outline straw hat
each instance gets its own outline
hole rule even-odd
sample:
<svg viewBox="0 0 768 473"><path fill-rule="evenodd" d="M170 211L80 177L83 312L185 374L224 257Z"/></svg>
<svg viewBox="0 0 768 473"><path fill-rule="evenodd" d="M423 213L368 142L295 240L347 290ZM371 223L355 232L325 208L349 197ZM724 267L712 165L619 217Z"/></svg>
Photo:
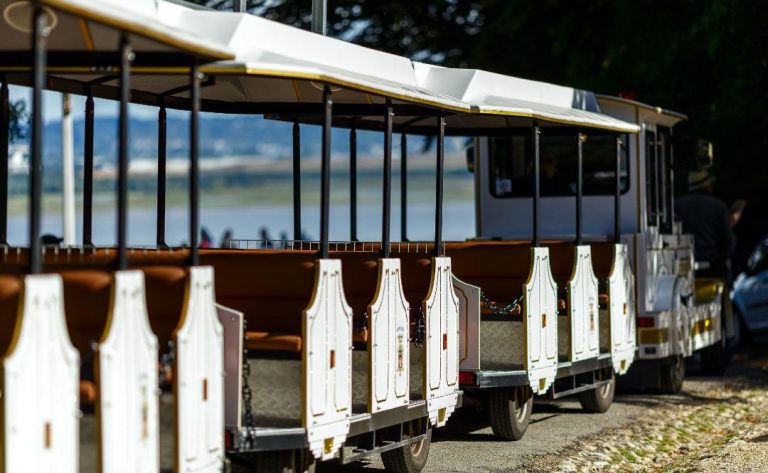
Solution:
<svg viewBox="0 0 768 473"><path fill-rule="evenodd" d="M710 176L707 170L699 170L697 171L692 171L688 173L687 183L689 191L693 191L707 186L715 181L715 177Z"/></svg>

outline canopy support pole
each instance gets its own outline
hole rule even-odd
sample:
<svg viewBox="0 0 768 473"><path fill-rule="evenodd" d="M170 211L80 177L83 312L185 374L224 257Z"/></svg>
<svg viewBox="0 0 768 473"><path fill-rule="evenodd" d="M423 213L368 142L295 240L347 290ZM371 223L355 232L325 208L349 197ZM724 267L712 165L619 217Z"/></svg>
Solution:
<svg viewBox="0 0 768 473"><path fill-rule="evenodd" d="M614 201L614 242L617 244L621 243L620 214L621 179L620 175L621 171L622 143L621 135L617 135L616 140L615 178Z"/></svg>
<svg viewBox="0 0 768 473"><path fill-rule="evenodd" d="M443 255L442 227L443 215L443 185L444 163L444 143L446 122L442 113L437 116L437 134L438 132L436 147L436 188L435 229L434 256L439 257Z"/></svg>
<svg viewBox="0 0 768 473"><path fill-rule="evenodd" d="M157 217L156 229L157 233L156 238L157 247L162 248L167 247L165 239L166 235L166 180L167 158L167 113L164 98L160 97L161 102L158 114L158 151L157 174Z"/></svg>
<svg viewBox="0 0 768 473"><path fill-rule="evenodd" d="M587 136L579 131L577 135L577 147L578 151L577 156L577 171L576 194L576 244L580 247L583 243L583 161L583 144Z"/></svg>
<svg viewBox="0 0 768 473"><path fill-rule="evenodd" d="M400 149L401 156L400 185L401 200L400 204L401 210L401 241L404 242L408 241L407 236L407 157L407 136L404 132L401 136Z"/></svg>
<svg viewBox="0 0 768 473"><path fill-rule="evenodd" d="M301 145L300 126L297 120L294 120L292 130L293 172L292 170L293 188L293 237L294 241L298 241L302 240L301 215Z"/></svg>
<svg viewBox="0 0 768 473"><path fill-rule="evenodd" d="M662 216L662 157L659 148L659 143L660 141L658 131L654 136L653 147L656 186L655 190L656 198L656 225L659 232L661 232Z"/></svg>
<svg viewBox="0 0 768 473"><path fill-rule="evenodd" d="M119 117L119 142L118 165L117 200L118 213L117 232L118 253L117 258L117 270L123 270L127 268L127 215L128 193L129 129L129 113L128 106L130 99L130 68L134 55L128 38L124 35L121 39L120 52L120 73L119 86L120 90Z"/></svg>
<svg viewBox="0 0 768 473"><path fill-rule="evenodd" d="M189 149L190 153L189 182L189 210L190 214L189 218L190 244L190 266L197 266L199 262L198 240L199 230L199 123L200 101L200 83L201 81L198 64L194 61L190 69L191 97Z"/></svg>
<svg viewBox="0 0 768 473"><path fill-rule="evenodd" d="M668 159L668 169L664 171L666 172L668 177L668 190L667 194L668 202L668 223L667 227L670 234L673 230L674 226L674 218L675 214L674 209L674 179L675 181L674 174L675 167L674 158L674 146L671 145L667 147ZM668 135L667 139L671 140L673 136Z"/></svg>
<svg viewBox="0 0 768 473"><path fill-rule="evenodd" d="M534 121L534 124L532 132L533 146L533 179L534 183L533 208L533 247L540 247L540 159L540 135L541 131L537 121Z"/></svg>
<svg viewBox="0 0 768 473"><path fill-rule="evenodd" d="M392 156L392 133L394 113L391 105L391 101L386 99L387 111L384 118L384 155L382 213L382 258L389 258L391 254L390 235L391 213L391 190Z"/></svg>
<svg viewBox="0 0 768 473"><path fill-rule="evenodd" d="M9 180L8 171L10 132L9 128L10 122L10 114L9 91L7 80L4 75L0 80L2 80L2 85L0 85L0 246L7 246L7 219L8 197Z"/></svg>
<svg viewBox="0 0 768 473"><path fill-rule="evenodd" d="M329 87L325 86L323 90L323 104L322 137L321 174L321 219L320 238L321 242L320 253L320 259L326 259L329 255L329 231L330 197L330 180L331 164L330 160L331 144L332 113L333 103L332 94Z"/></svg>
<svg viewBox="0 0 768 473"><path fill-rule="evenodd" d="M46 68L46 51L48 31L45 14L42 7L35 5L34 9L32 29L32 45L34 62L33 71L32 117L29 201L30 205L29 210L30 214L29 229L30 249L29 270L30 274L39 274L42 269L42 261L40 235L41 213L43 122L43 89L45 84Z"/></svg>
<svg viewBox="0 0 768 473"><path fill-rule="evenodd" d="M312 32L324 35L326 35L327 9L327 0L312 0L312 5L311 28Z"/></svg>
<svg viewBox="0 0 768 473"><path fill-rule="evenodd" d="M357 230L357 160L357 133L354 122L350 130L349 139L350 165L350 241L358 241Z"/></svg>
<svg viewBox="0 0 768 473"><path fill-rule="evenodd" d="M90 84L87 87L87 96L85 104L84 137L83 204L83 247L93 247L92 235L93 184L94 152L94 101Z"/></svg>

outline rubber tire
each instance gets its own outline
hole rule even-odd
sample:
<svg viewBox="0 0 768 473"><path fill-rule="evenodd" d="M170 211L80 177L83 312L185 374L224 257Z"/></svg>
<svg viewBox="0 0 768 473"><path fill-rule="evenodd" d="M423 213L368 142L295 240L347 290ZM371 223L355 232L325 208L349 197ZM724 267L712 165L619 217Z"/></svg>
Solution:
<svg viewBox="0 0 768 473"><path fill-rule="evenodd" d="M424 439L413 444L381 453L381 458L386 470L395 473L420 473L425 467L427 463L431 442L432 427L428 426ZM426 423L430 421L425 419Z"/></svg>
<svg viewBox="0 0 768 473"><path fill-rule="evenodd" d="M494 435L505 440L517 441L523 437L529 425L533 404L533 396L529 386L519 387L495 388L490 390L488 394L488 411L490 424Z"/></svg>
<svg viewBox="0 0 768 473"><path fill-rule="evenodd" d="M238 455L231 457L231 469L232 473L302 473L314 472L316 464L310 452L305 450L300 451L278 451L262 452L244 455Z"/></svg>
<svg viewBox="0 0 768 473"><path fill-rule="evenodd" d="M660 392L663 394L677 394L681 391L685 377L685 362L682 356L679 355L671 357L673 361L670 363L662 363L660 367Z"/></svg>
<svg viewBox="0 0 768 473"><path fill-rule="evenodd" d="M589 413L604 413L608 411L612 404L614 398L616 386L616 378L611 370L611 379L608 384L586 391L579 393L578 398L583 410Z"/></svg>
<svg viewBox="0 0 768 473"><path fill-rule="evenodd" d="M717 343L701 350L701 365L702 371L705 375L714 376L720 376L724 374L729 364L730 358L730 354L727 348L727 343L725 330L723 330L721 336L721 340Z"/></svg>

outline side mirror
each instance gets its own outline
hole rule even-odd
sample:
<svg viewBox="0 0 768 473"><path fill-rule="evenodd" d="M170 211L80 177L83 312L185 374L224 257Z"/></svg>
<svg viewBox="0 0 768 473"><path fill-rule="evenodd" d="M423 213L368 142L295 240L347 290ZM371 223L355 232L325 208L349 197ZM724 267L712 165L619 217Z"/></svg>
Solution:
<svg viewBox="0 0 768 473"><path fill-rule="evenodd" d="M712 166L714 158L713 151L713 146L711 142L694 137L684 136L677 142L676 157L677 163L684 169L689 171L702 170L708 169Z"/></svg>
<svg viewBox="0 0 768 473"><path fill-rule="evenodd" d="M469 144L465 150L465 154L466 164L467 168L470 173L474 173L475 167L475 148L474 144Z"/></svg>

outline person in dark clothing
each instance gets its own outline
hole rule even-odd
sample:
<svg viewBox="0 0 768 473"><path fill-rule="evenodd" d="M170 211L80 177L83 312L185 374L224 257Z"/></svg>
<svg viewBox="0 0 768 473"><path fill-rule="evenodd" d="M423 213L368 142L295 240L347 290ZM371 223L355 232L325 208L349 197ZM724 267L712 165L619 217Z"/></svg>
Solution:
<svg viewBox="0 0 768 473"><path fill-rule="evenodd" d="M705 272L709 275L728 278L730 269L730 260L735 247L735 237L732 229L733 223L732 216L725 202L714 196L712 184L715 178L710 177L707 170L689 172L688 182L689 193L678 199L675 204L675 212L682 221L683 227L683 232L694 235L695 257L696 262L709 262L709 267Z"/></svg>

